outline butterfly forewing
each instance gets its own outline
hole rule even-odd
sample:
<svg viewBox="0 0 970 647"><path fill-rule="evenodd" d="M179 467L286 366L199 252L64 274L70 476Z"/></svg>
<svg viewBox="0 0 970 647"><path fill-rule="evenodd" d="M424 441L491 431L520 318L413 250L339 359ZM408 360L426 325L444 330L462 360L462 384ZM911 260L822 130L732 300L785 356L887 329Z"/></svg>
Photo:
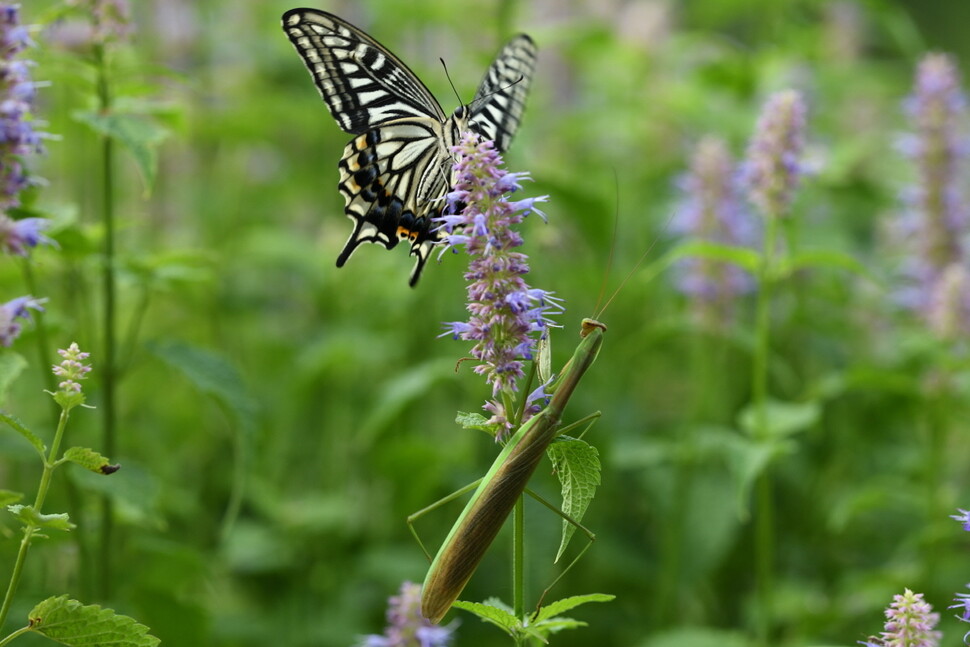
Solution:
<svg viewBox="0 0 970 647"><path fill-rule="evenodd" d="M295 9L283 14L284 29L304 61L334 118L344 131L359 135L371 127L391 119L406 117L430 117L444 122L443 110L430 92L412 71L392 53L364 32L332 14L310 9Z"/></svg>
<svg viewBox="0 0 970 647"><path fill-rule="evenodd" d="M529 36L521 33L505 45L487 71L471 104L471 123L482 136L493 141L500 151L506 150L521 121L537 58L537 48Z"/></svg>
<svg viewBox="0 0 970 647"><path fill-rule="evenodd" d="M294 9L283 14L283 27L310 72L334 119L342 129L357 136L346 146L339 164L339 189L345 200L345 214L354 221L354 229L336 262L342 266L362 242L380 243L389 249L404 241L411 243L411 254L418 258L409 281L415 285L434 245L441 239L432 221L444 209L444 197L453 184L453 159L450 150L465 129L472 128L504 150L518 126L535 63L536 49L529 36L519 35L506 45L488 70L470 107L447 117L428 89L403 62L366 33L330 13L309 9Z"/></svg>

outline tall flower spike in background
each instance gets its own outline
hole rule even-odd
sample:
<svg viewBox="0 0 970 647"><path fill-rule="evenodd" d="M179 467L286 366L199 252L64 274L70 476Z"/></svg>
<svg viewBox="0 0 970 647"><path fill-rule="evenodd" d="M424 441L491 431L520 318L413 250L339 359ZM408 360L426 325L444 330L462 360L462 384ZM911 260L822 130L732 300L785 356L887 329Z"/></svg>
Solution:
<svg viewBox="0 0 970 647"><path fill-rule="evenodd" d="M746 245L754 243L755 227L748 212L741 203L736 166L723 139L709 135L698 142L688 173L677 181L685 197L671 224L675 232L695 239L733 245ZM733 303L738 296L753 289L753 278L739 267L703 258L690 258L683 261L678 279L678 286L681 292L691 297L694 315L700 325L721 326L730 319Z"/></svg>
<svg viewBox="0 0 970 647"><path fill-rule="evenodd" d="M770 218L781 217L787 214L800 178L805 170L801 160L804 144L804 136L806 124L806 107L800 94L793 90L786 90L770 96L762 110L747 152L744 171L744 182L748 189L750 200L759 210L763 216Z"/></svg>
<svg viewBox="0 0 970 647"><path fill-rule="evenodd" d="M918 66L913 94L905 101L904 108L910 118L913 131L900 138L899 148L916 165L917 179L915 186L902 194L906 210L902 224L903 236L916 242L917 248L903 270L912 285L902 296L903 304L928 316L930 303L937 290L936 285L949 266L966 262L963 240L968 224L968 204L960 183L965 180L970 143L962 130L961 121L966 118L966 97L961 90L958 68L947 54L927 54Z"/></svg>
<svg viewBox="0 0 970 647"><path fill-rule="evenodd" d="M42 151L41 140L43 135L36 130L31 112L35 95L36 84L31 80L29 72L30 61L19 58L19 54L31 44L26 27L20 24L19 5L0 4L0 136L0 209L6 210L20 205L20 193L29 186L30 180L23 164L24 156Z"/></svg>
<svg viewBox="0 0 970 647"><path fill-rule="evenodd" d="M447 333L464 340L476 341L470 355L482 362L473 369L492 385L494 399L485 406L494 415L490 423L506 431L510 429L506 402L498 397L511 395L517 388L517 381L524 376L522 361L532 359L537 339L555 325L548 317L549 313L562 313L561 302L546 291L529 287L523 277L529 270L527 255L514 250L522 245L522 237L512 228L533 211L544 217L534 204L546 200L545 196L509 202L506 195L521 188L520 181L529 178L525 173L510 173L501 168L502 160L491 141L480 141L477 135L466 132L454 151L458 156L455 188L447 197L450 210L459 212L438 218L449 247L462 246L471 257L466 274L469 317L467 321L445 323Z"/></svg>

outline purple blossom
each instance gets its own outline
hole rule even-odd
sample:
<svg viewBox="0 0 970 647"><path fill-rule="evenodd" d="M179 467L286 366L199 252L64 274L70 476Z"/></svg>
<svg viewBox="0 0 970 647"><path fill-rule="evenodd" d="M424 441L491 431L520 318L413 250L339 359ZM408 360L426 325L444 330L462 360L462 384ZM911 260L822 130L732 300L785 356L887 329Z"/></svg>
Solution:
<svg viewBox="0 0 970 647"><path fill-rule="evenodd" d="M960 515L951 515L951 518L956 520L962 523L964 530L970 532L970 511L961 509L957 509Z"/></svg>
<svg viewBox="0 0 970 647"><path fill-rule="evenodd" d="M29 249L41 244L55 245L55 241L40 233L50 225L50 220L43 218L24 218L16 221L4 214L0 213L0 251L13 255L26 257Z"/></svg>
<svg viewBox="0 0 970 647"><path fill-rule="evenodd" d="M16 319L30 320L30 309L42 312L44 308L42 306L43 300L34 298L30 296L23 296L12 300L0 305L0 346L9 347L22 331L22 325Z"/></svg>
<svg viewBox="0 0 970 647"><path fill-rule="evenodd" d="M532 358L537 340L556 324L548 316L563 311L561 301L548 292L530 287L522 277L529 271L526 255L514 250L522 244L522 238L512 227L519 224L530 213L539 213L534 203L545 201L545 196L510 202L505 194L519 189L527 174L506 172L501 166L502 161L492 142L479 140L474 134L465 133L459 145L453 149L459 160L455 166L456 183L447 199L452 208L461 207L460 214L448 214L438 219L439 226L446 234L447 248L462 247L471 257L466 274L469 318L466 322L447 322L445 334L475 342L470 354L481 363L473 369L492 385L494 401L486 405L496 424L508 427L508 418L498 395L516 392L518 380L524 376L523 361Z"/></svg>
<svg viewBox="0 0 970 647"><path fill-rule="evenodd" d="M800 94L792 89L773 94L764 105L748 148L743 174L743 180L748 189L749 198L765 218L783 217L787 214L800 178L804 174L805 168L801 159L803 149L806 124L806 108Z"/></svg>
<svg viewBox="0 0 970 647"><path fill-rule="evenodd" d="M880 637L874 637L859 643L868 647L938 647L942 634L934 629L939 621L939 614L932 611L932 606L923 600L923 594L915 594L907 588L903 594L894 596L894 601L885 612L887 620Z"/></svg>
<svg viewBox="0 0 970 647"><path fill-rule="evenodd" d="M943 54L928 54L920 63L917 70L913 94L904 101L904 108L910 119L912 131L899 140L899 149L916 165L917 184L903 192L902 199L906 209L899 228L904 236L913 240L912 255L905 263L903 272L908 284L899 297L904 305L927 316L939 281L949 267L966 262L963 240L970 215L966 198L960 184L968 169L966 163L970 147L960 125L966 114L966 98L961 89L958 69L951 58Z"/></svg>
<svg viewBox="0 0 970 647"><path fill-rule="evenodd" d="M970 594L966 593L957 593L954 599L955 604L947 607L951 609L957 608L963 610L960 614L956 616L959 619L964 622L970 623ZM966 586L970 587L970 583Z"/></svg>
<svg viewBox="0 0 970 647"><path fill-rule="evenodd" d="M756 227L749 211L744 208L739 197L739 177L725 141L715 137L704 137L698 144L692 159L689 172L677 181L684 198L671 223L672 230L679 234L700 240L740 246L753 244L757 236ZM738 295L750 291L754 284L753 279L741 268L718 261L701 258L688 258L679 264L678 287L685 294L691 297L695 316L700 324L720 325L730 317L733 304Z"/></svg>
<svg viewBox="0 0 970 647"><path fill-rule="evenodd" d="M398 595L389 597L387 615L388 625L383 635L366 635L359 644L363 647L444 647L450 644L454 630L452 626L445 627L434 625L421 616L420 608L421 586L410 582L404 582Z"/></svg>
<svg viewBox="0 0 970 647"><path fill-rule="evenodd" d="M30 62L17 59L18 55L31 44L26 28L19 23L19 5L0 4L0 209L4 210L20 205L19 195L31 182L23 165L23 158L30 154L42 151L41 134L35 131L31 115L36 85L30 80L29 69Z"/></svg>

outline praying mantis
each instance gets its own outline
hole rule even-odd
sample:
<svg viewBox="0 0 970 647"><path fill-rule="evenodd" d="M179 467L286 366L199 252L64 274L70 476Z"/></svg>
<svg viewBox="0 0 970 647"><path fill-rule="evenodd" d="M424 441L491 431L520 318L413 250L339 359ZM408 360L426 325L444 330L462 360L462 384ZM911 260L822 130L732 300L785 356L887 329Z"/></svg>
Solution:
<svg viewBox="0 0 970 647"><path fill-rule="evenodd" d="M433 560L423 585L422 598L422 615L437 624L458 598L521 495L550 443L559 435L562 413L580 380L594 362L600 350L606 326L593 319L583 319L581 333L582 339L557 381L549 404L540 412L523 424L507 443L479 484Z"/></svg>

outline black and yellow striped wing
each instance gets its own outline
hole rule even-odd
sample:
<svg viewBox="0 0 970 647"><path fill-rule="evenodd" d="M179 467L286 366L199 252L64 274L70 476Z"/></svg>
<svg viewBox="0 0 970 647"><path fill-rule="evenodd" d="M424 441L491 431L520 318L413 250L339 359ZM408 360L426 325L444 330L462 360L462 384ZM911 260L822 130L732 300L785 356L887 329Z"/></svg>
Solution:
<svg viewBox="0 0 970 647"><path fill-rule="evenodd" d="M337 260L338 267L343 265L362 242L380 243L389 249L406 240L417 260L409 281L415 285L434 245L440 240L432 221L444 209L444 196L451 189L454 161L450 148L457 143L463 130L472 129L505 149L519 124L535 65L536 47L529 37L521 34L507 44L489 68L472 103L447 116L428 89L400 59L366 33L332 14L312 9L293 9L283 15L283 28L301 56L334 119L343 130L357 136L347 144L339 164L339 189L345 200L345 214L354 221L354 229Z"/></svg>

